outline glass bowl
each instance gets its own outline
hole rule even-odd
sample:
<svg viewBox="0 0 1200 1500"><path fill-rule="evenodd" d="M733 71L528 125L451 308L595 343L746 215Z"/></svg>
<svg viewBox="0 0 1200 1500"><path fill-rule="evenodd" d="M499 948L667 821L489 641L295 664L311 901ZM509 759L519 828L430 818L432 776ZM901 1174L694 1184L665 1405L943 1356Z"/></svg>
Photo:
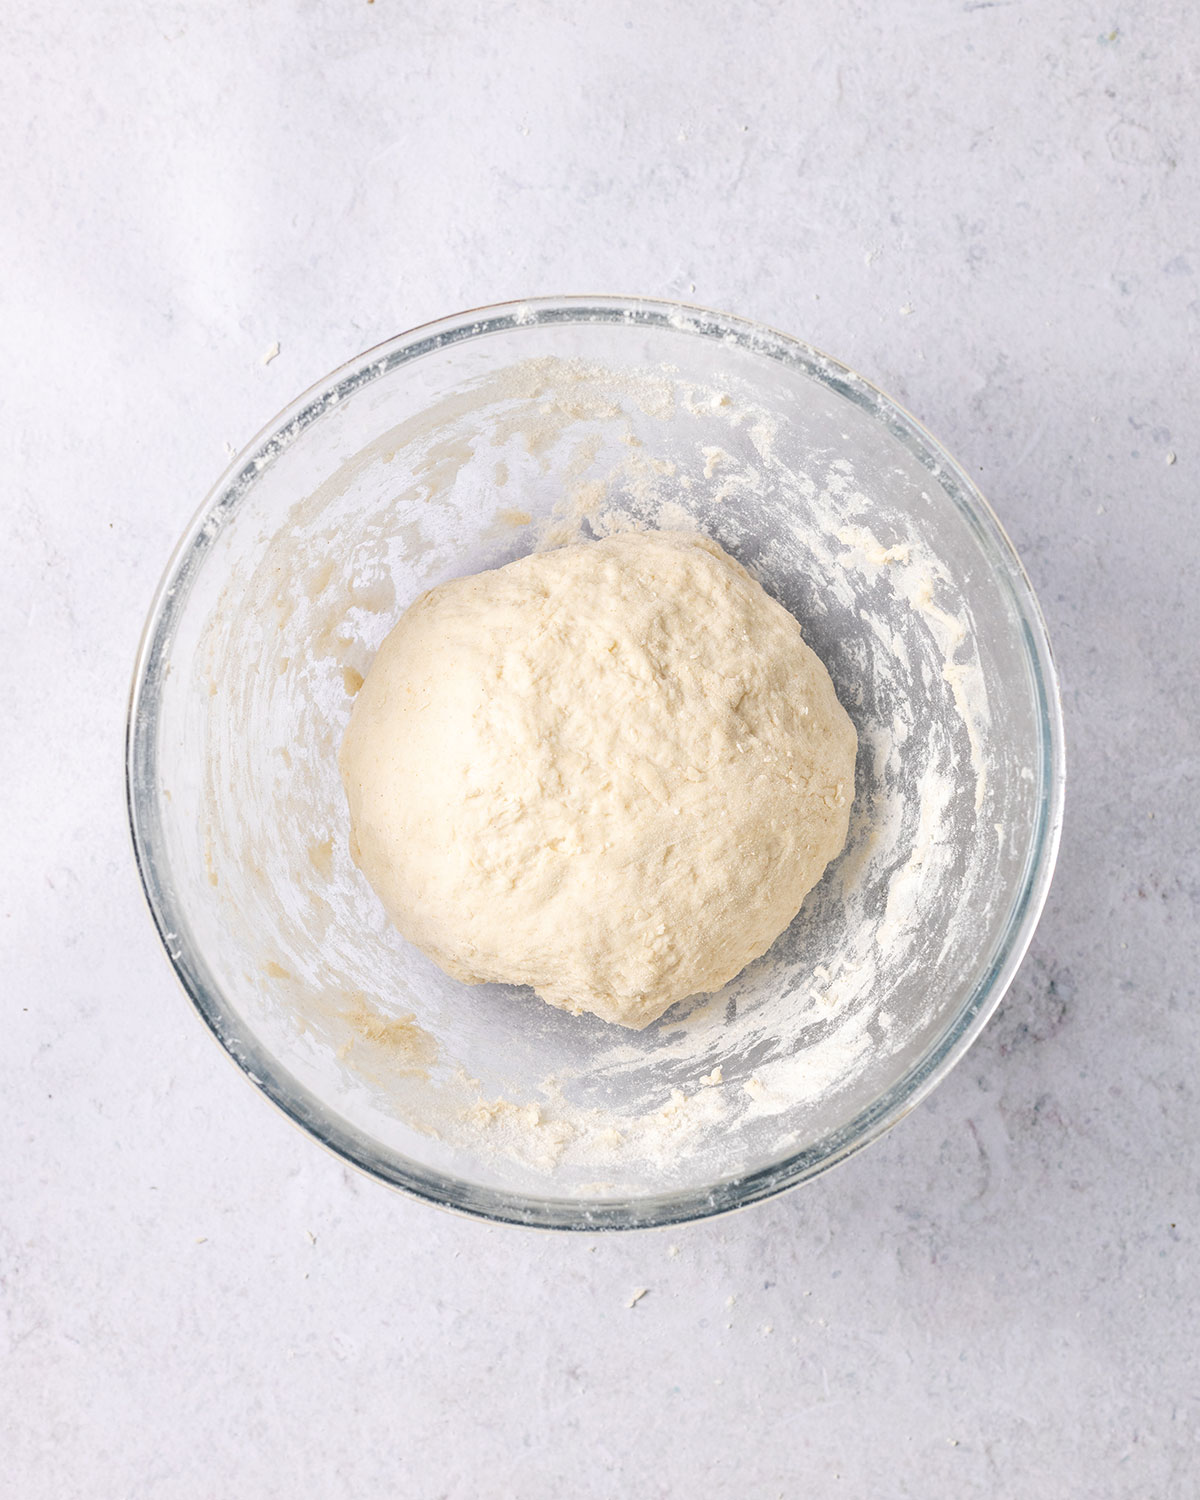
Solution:
<svg viewBox="0 0 1200 1500"><path fill-rule="evenodd" d="M369 1174L422 1198L494 1221L583 1230L663 1225L723 1212L797 1185L879 1137L944 1076L987 1022L1024 954L1051 881L1065 780L1055 671L1038 605L1013 549L972 481L916 422L865 380L801 342L729 316L649 299L550 298L465 313L404 334L349 363L291 406L235 460L180 541L152 607L135 669L128 730L128 799L135 853L153 917L181 981L215 1036L262 1091L322 1143ZM849 844L776 945L717 995L695 997L636 1035L551 1009L525 989L457 984L396 934L351 858L336 753L357 686L398 613L424 589L543 547L636 526L700 529L714 537L792 611L829 671L860 735Z"/></svg>

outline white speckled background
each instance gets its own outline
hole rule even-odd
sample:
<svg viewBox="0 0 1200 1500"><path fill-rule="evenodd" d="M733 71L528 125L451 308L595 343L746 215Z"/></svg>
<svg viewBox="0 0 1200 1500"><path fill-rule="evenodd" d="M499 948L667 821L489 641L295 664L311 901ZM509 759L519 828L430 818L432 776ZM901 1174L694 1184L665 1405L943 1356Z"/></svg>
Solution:
<svg viewBox="0 0 1200 1500"><path fill-rule="evenodd" d="M1 848L0 1490L13 1496L252 1497L759 1497L1191 1496L1200 1424L1197 767L1200 414L1200 15L1182 0L817 0L808 4L416 4L403 0L47 1L0 20L0 297L6 358L0 381L3 844ZM455 1220L351 1175L274 1112L211 1043L157 950L123 827L121 744L128 675L148 599L174 539L228 456L294 394L363 346L461 306L566 289L675 295L771 322L842 357L906 403L979 476L1039 587L1062 670L1072 773L1060 872L1025 970L985 1037L936 1095L869 1152L789 1198L691 1230L602 1240L542 1237Z"/></svg>

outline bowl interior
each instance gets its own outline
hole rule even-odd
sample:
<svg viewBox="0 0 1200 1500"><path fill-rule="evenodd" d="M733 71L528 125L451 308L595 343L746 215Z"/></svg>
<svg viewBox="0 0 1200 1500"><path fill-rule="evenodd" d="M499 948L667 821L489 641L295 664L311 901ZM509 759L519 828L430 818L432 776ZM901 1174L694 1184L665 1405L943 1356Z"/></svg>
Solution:
<svg viewBox="0 0 1200 1500"><path fill-rule="evenodd" d="M377 349L294 407L240 459L180 547L147 632L131 720L131 793L135 838L151 905L185 984L227 1048L292 1116L361 1166L434 1199L490 1216L556 1225L648 1224L713 1211L781 1187L844 1155L900 1114L981 1025L1020 956L1049 877L1057 819L1056 705L1039 617L1014 557L970 483L911 421L866 384L801 345L738 322L659 304L544 303L449 321ZM395 933L350 857L336 754L357 686L398 613L426 588L530 551L633 526L698 528L716 539L798 618L859 730L856 794L848 847L772 950L718 994L687 1001L641 1035L552 1010L524 989L457 984Z"/></svg>

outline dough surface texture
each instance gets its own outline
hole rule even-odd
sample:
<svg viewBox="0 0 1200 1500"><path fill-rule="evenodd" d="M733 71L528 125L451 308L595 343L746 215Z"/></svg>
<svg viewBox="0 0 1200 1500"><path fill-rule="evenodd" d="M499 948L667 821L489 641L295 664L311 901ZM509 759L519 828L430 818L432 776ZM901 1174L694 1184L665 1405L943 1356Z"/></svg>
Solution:
<svg viewBox="0 0 1200 1500"><path fill-rule="evenodd" d="M640 1030L685 996L717 990L773 943L845 841L854 786L856 734L824 667L803 640L798 623L713 541L687 533L637 531L530 556L493 571L444 583L415 600L383 643L355 703L339 760L351 814L351 851L400 932L459 980L530 985L552 1006Z"/></svg>

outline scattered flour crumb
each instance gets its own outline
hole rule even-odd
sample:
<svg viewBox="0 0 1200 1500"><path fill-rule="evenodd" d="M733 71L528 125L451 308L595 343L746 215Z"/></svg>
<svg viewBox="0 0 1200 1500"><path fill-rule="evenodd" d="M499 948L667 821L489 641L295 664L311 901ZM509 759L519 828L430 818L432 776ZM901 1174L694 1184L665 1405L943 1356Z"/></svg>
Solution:
<svg viewBox="0 0 1200 1500"><path fill-rule="evenodd" d="M722 448L718 446L703 446L700 451L705 461L703 473L705 479L711 479L714 475L716 468L723 464L729 464L733 462L731 456Z"/></svg>
<svg viewBox="0 0 1200 1500"><path fill-rule="evenodd" d="M264 366L267 365L277 358L281 351L279 341L274 341L262 356L261 362Z"/></svg>
<svg viewBox="0 0 1200 1500"><path fill-rule="evenodd" d="M634 1290L626 1306L631 1309L637 1305L647 1294L649 1289L645 1287L639 1287Z"/></svg>

